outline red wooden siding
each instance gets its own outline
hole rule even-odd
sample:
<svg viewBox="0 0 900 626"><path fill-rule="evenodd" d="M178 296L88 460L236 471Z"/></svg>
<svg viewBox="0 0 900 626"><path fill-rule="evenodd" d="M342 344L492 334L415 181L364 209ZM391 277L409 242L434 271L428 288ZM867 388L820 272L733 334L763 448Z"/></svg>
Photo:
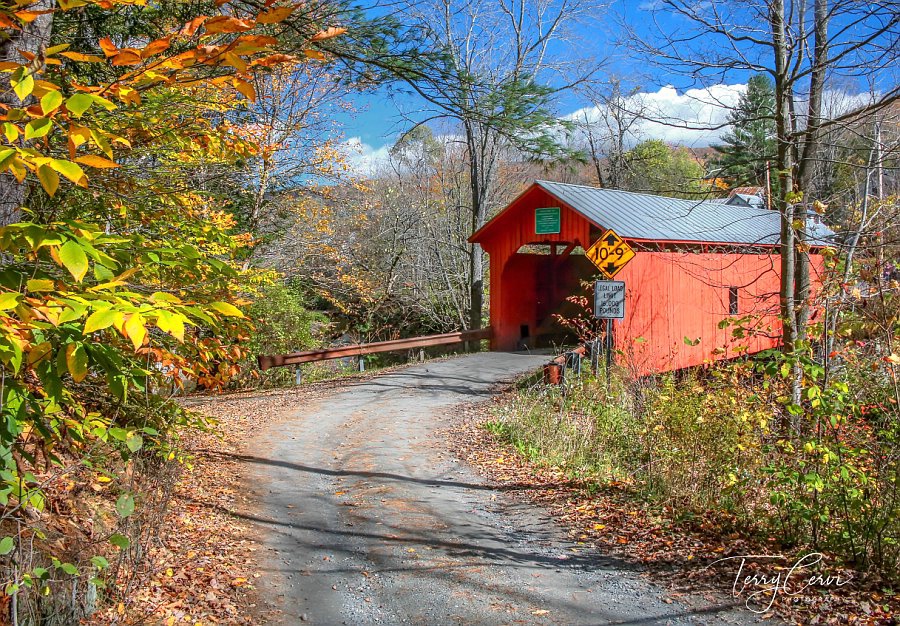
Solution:
<svg viewBox="0 0 900 626"><path fill-rule="evenodd" d="M489 256L490 321L494 331L492 350L518 350L521 337L520 327L525 324L529 325L533 334L537 329L537 305L543 294L537 293L541 274L560 288L559 282L551 279L570 272L564 268L571 267L571 262L564 267L541 264L541 259L550 258L543 255L531 255L517 254L518 249L527 244L557 243L560 254L569 242L584 247L590 246L592 225L578 213L566 207L555 198L539 188L532 188L497 216L476 236ZM542 207L561 207L560 234L535 235L534 209ZM589 273L581 273L580 277L589 277ZM577 287L577 275L572 288Z"/></svg>
<svg viewBox="0 0 900 626"><path fill-rule="evenodd" d="M780 343L781 326L778 317L779 260L776 254L706 253L700 245L694 245L696 252L640 251L615 279L626 281L626 319L615 323L615 342L622 355L619 360L639 375L690 367L775 347ZM493 329L492 349L509 350L521 348L522 326L528 326L529 336L554 331L550 316L553 311L566 313L565 297L580 291L579 280L595 278L596 271L582 254L568 257L516 253L525 244L556 243L558 255L571 243L587 248L606 226L592 223L539 187L532 187L472 237L488 252L490 267L490 318ZM719 329L719 323L729 316L729 289L734 286L738 291L738 317L748 316L756 334L742 338L733 337L731 328ZM554 235L534 234L534 209L541 207L561 207L561 233ZM820 255L812 255L813 284L818 285L823 263Z"/></svg>
<svg viewBox="0 0 900 626"><path fill-rule="evenodd" d="M558 200L540 188L532 188L497 216L484 228L475 235L486 251L491 255L491 259L509 259L522 245L538 243L563 243L574 242L587 248L592 242L590 236L591 224L580 214L566 207ZM553 235L535 235L534 210L543 207L561 207L560 233Z"/></svg>
<svg viewBox="0 0 900 626"><path fill-rule="evenodd" d="M624 353L623 362L639 373L673 370L702 364L717 359L737 356L743 352L755 352L777 346L781 323L778 319L778 257L773 255L676 253L672 252L641 252L616 277L626 282L626 318L616 324L616 347ZM734 339L731 328L719 328L720 321L729 317L729 290L732 286L738 289L738 317L749 316L755 318L749 322L760 334L742 339Z"/></svg>

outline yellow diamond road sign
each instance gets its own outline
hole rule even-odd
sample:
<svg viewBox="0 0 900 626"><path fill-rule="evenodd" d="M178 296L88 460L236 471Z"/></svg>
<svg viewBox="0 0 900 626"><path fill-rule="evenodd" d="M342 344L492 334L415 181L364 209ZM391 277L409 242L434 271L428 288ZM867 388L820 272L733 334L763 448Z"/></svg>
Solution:
<svg viewBox="0 0 900 626"><path fill-rule="evenodd" d="M613 278L636 254L632 248L618 235L611 229L605 232L586 252L587 258L608 278Z"/></svg>

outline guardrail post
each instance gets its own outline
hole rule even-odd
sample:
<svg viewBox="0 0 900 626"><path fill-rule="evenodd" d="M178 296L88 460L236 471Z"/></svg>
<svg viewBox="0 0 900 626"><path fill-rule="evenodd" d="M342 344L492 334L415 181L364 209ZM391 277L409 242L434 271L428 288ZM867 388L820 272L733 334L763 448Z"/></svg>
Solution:
<svg viewBox="0 0 900 626"><path fill-rule="evenodd" d="M544 383L550 385L557 385L561 384L563 376L563 366L555 362L550 362L544 366L543 372L544 378Z"/></svg>
<svg viewBox="0 0 900 626"><path fill-rule="evenodd" d="M600 353L600 340L596 337L591 343L590 364L592 373L596 375L598 370Z"/></svg>
<svg viewBox="0 0 900 626"><path fill-rule="evenodd" d="M365 360L364 356L360 355L359 354L358 361L358 371L361 372L365 372Z"/></svg>
<svg viewBox="0 0 900 626"><path fill-rule="evenodd" d="M295 369L295 385L300 385L302 382L302 369L300 365L297 365Z"/></svg>

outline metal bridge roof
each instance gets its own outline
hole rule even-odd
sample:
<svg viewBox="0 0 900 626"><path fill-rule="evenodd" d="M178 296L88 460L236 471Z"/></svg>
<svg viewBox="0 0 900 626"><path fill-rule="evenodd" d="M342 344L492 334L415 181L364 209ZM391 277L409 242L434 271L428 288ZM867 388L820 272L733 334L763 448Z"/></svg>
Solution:
<svg viewBox="0 0 900 626"><path fill-rule="evenodd" d="M615 230L619 235L627 239L682 242L692 242L758 245L777 245L780 238L780 217L777 211L760 208L737 206L709 201L696 201L571 184L537 180L536 184L598 226ZM808 234L811 243L829 246L835 234L828 227L809 219Z"/></svg>

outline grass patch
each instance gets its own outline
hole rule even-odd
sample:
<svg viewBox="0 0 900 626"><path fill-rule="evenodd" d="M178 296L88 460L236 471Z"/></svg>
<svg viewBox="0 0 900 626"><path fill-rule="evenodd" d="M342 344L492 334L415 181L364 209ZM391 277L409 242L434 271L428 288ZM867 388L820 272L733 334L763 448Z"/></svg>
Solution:
<svg viewBox="0 0 900 626"><path fill-rule="evenodd" d="M880 574L889 586L896 582L898 557L897 442L899 427L872 411L872 401L848 403L845 383L836 384L838 393L826 388L821 404L810 403L809 423L825 423L818 431L797 419L792 431L784 431L783 388L747 363L633 380L621 370L612 371L609 385L602 370L597 376L569 374L561 386L548 386L535 379L525 381L492 410L492 419L483 426L538 466L559 468L564 474L598 490L613 486L642 502L642 509L674 522L716 518L723 532L735 530L746 536L775 537L784 548L821 550L839 556L847 565ZM871 384L857 389L871 397L879 388Z"/></svg>

